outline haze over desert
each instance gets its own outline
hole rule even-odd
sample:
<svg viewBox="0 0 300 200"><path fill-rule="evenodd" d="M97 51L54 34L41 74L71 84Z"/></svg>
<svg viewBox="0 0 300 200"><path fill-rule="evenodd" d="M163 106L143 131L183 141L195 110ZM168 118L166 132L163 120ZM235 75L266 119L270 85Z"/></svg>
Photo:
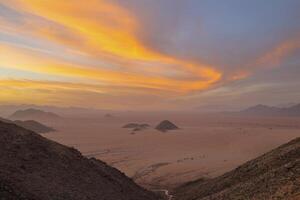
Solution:
<svg viewBox="0 0 300 200"><path fill-rule="evenodd" d="M168 187L166 188L177 186L183 183L203 177L214 177L232 169L243 163L256 157L300 135L300 118L295 118L290 119L284 118L264 118L260 117L252 118L215 116L211 114L209 117L202 114L185 114L177 113L176 116L182 116L182 119L168 115L171 121L175 122L181 129L165 132L156 131L155 127L159 120L155 120L151 117L147 118L147 114L142 114L130 117L126 113L119 116L118 120L107 121L106 119L98 119L63 121L52 126L59 131L45 135L45 136L68 146L73 146L81 151L85 156L98 158L119 169L139 183L146 187L155 188ZM147 129L139 131L132 135L130 130L122 128L123 124L131 122L146 122L152 126ZM158 117L164 114L153 114ZM164 117L168 116L166 113Z"/></svg>
<svg viewBox="0 0 300 200"><path fill-rule="evenodd" d="M43 134L47 138L80 150L85 157L100 159L119 169L142 186L152 190L163 189L173 189L184 183L202 178L212 178L231 170L242 164L263 154L270 150L299 136L300 132L300 117L293 117L242 115L237 112L227 113L210 113L173 111L163 112L122 112L110 111L109 118L106 111L94 111L99 113L90 116L78 114L63 115L63 109L59 115L62 118L57 120L40 118L43 123L52 127L57 131ZM163 119L167 119L177 125L178 129L161 132L155 128ZM136 126L144 125L150 125L142 129L135 130ZM132 129L123 127L129 124ZM30 112L26 118L30 118L32 113Z"/></svg>
<svg viewBox="0 0 300 200"><path fill-rule="evenodd" d="M0 0L0 200L300 200L300 0L125 0L67 0Z"/></svg>

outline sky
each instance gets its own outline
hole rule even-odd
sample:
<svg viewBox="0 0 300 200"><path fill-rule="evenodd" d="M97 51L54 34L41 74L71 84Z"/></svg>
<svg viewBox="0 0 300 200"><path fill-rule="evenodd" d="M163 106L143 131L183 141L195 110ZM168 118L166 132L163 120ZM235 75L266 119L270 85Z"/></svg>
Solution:
<svg viewBox="0 0 300 200"><path fill-rule="evenodd" d="M184 0L91 0L87 1L73 0L64 1L56 0L0 0L0 104L27 104L90 107L95 108L135 110L140 109L194 110L235 109L257 104L279 105L300 102L300 0L294 0Z"/></svg>

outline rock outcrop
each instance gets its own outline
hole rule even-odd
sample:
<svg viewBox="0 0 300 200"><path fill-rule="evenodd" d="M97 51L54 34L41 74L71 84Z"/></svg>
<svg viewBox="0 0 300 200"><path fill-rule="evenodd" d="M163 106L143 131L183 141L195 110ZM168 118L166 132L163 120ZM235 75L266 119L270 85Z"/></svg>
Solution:
<svg viewBox="0 0 300 200"><path fill-rule="evenodd" d="M139 131L145 130L146 129L150 127L150 125L148 124L143 124L145 123L142 124L134 123L130 123L123 126L123 128L133 129L132 130L132 134L134 134L134 132Z"/></svg>
<svg viewBox="0 0 300 200"><path fill-rule="evenodd" d="M176 125L168 120L165 120L161 122L156 126L157 131L158 130L164 132L171 130L175 130L179 129Z"/></svg>

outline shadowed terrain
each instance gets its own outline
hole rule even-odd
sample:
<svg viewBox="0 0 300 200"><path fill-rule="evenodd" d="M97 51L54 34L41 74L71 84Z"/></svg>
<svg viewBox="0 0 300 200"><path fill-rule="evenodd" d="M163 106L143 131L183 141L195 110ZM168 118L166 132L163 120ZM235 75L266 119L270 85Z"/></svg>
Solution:
<svg viewBox="0 0 300 200"><path fill-rule="evenodd" d="M76 150L51 141L35 133L9 123L0 122L0 195L1 199L14 200L101 200L157 200L156 195L141 188L119 171L98 160L85 158Z"/></svg>
<svg viewBox="0 0 300 200"><path fill-rule="evenodd" d="M177 189L175 195L177 200L245 200L243 199L260 200L276 199L295 200L300 199L300 137L288 143L283 145L256 159L252 160L230 172L216 178L206 180L202 179L188 183L178 188Z"/></svg>

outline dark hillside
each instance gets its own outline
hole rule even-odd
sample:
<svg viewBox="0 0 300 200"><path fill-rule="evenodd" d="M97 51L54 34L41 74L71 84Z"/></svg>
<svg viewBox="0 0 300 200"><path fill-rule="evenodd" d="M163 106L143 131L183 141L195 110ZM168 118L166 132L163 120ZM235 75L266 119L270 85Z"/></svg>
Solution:
<svg viewBox="0 0 300 200"><path fill-rule="evenodd" d="M206 180L200 180L189 183L177 189L175 195L177 200L251 200L267 200L275 199L290 200L294 199L296 200L300 199L300 137L290 142L277 148L270 152L239 167L234 170L214 179Z"/></svg>
<svg viewBox="0 0 300 200"><path fill-rule="evenodd" d="M59 144L49 140L33 132L27 130L16 125L0 122L0 195L1 199L14 200L80 200L157 200L156 196L152 193L138 186L134 182L119 171L98 160L85 158L76 150Z"/></svg>

